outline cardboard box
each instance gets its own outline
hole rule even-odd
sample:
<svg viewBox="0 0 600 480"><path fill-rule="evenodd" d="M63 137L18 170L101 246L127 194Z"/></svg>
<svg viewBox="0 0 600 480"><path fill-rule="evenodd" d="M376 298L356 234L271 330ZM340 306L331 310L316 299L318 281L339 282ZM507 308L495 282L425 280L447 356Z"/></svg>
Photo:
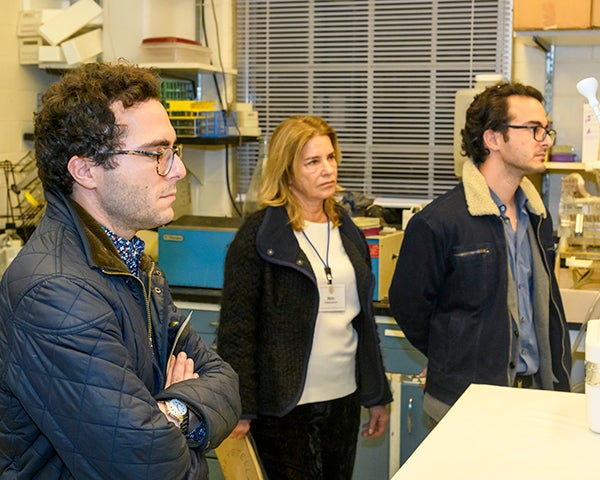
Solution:
<svg viewBox="0 0 600 480"><path fill-rule="evenodd" d="M591 27L592 23L592 0L514 0L513 20L514 30L542 30L565 29L587 29ZM599 0L595 0L597 4Z"/></svg>
<svg viewBox="0 0 600 480"><path fill-rule="evenodd" d="M600 0L592 0L591 26L594 28L599 28L600 26Z"/></svg>
<svg viewBox="0 0 600 480"><path fill-rule="evenodd" d="M266 475L257 453L255 443L250 433L242 439L235 439L229 438L225 439L215 451L225 480L264 480Z"/></svg>
<svg viewBox="0 0 600 480"><path fill-rule="evenodd" d="M373 301L381 301L388 298L388 292L395 269L401 245L404 235L404 231L395 232L381 235L367 236L366 238L370 253L373 272L376 278L376 282Z"/></svg>

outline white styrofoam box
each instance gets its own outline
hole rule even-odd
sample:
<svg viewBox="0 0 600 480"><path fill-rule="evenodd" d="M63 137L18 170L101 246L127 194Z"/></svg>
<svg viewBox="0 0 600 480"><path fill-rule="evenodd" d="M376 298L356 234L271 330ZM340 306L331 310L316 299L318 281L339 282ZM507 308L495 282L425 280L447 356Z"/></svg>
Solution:
<svg viewBox="0 0 600 480"><path fill-rule="evenodd" d="M239 135L246 136L255 137L259 137L262 135L262 131L260 127L239 127ZM237 135L237 131L231 134L233 134Z"/></svg>
<svg viewBox="0 0 600 480"><path fill-rule="evenodd" d="M39 36L37 37L25 37L19 38L19 56L20 64L25 65L38 64L38 53L39 49L42 44L42 40Z"/></svg>
<svg viewBox="0 0 600 480"><path fill-rule="evenodd" d="M232 104L232 110L235 111L240 112L244 111L248 112L253 110L253 104L251 103L247 103L235 102L233 103Z"/></svg>
<svg viewBox="0 0 600 480"><path fill-rule="evenodd" d="M102 8L92 0L80 0L62 11L47 22L39 27L38 32L46 41L52 45L57 45L75 33L97 17L102 13Z"/></svg>
<svg viewBox="0 0 600 480"><path fill-rule="evenodd" d="M95 56L102 52L102 29L98 28L73 38L64 42L60 45L66 61L69 65L74 65L80 63L81 61Z"/></svg>
<svg viewBox="0 0 600 480"><path fill-rule="evenodd" d="M102 13L96 17L89 22L86 26L86 28L88 28L92 29L102 27L104 24L104 13Z"/></svg>
<svg viewBox="0 0 600 480"><path fill-rule="evenodd" d="M236 119L238 127L259 127L258 118L258 112L254 111L236 111Z"/></svg>
<svg viewBox="0 0 600 480"><path fill-rule="evenodd" d="M17 26L17 37L21 37L36 36L38 35L37 31L41 23L41 10L27 10L19 12L19 18Z"/></svg>
<svg viewBox="0 0 600 480"><path fill-rule="evenodd" d="M35 36L39 36L38 29L42 24L47 22L62 11L59 9L43 9L39 10L23 10L19 12L19 18L17 28L17 37Z"/></svg>
<svg viewBox="0 0 600 480"><path fill-rule="evenodd" d="M53 62L66 62L66 60L62 50L60 46L56 46L40 45L38 53L38 63Z"/></svg>

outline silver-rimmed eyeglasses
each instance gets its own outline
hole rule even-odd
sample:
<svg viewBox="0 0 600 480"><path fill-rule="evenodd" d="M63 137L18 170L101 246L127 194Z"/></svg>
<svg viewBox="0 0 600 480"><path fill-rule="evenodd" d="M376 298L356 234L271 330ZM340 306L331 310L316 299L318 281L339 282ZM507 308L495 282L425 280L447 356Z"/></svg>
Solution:
<svg viewBox="0 0 600 480"><path fill-rule="evenodd" d="M116 150L108 153L116 155L135 155L152 157L156 162L156 171L159 176L166 176L170 171L174 162L175 154L182 160L182 153L183 145L179 144L172 147L160 147L155 151L133 150Z"/></svg>
<svg viewBox="0 0 600 480"><path fill-rule="evenodd" d="M536 141L541 142L545 140L548 135L554 143L557 133L554 129L549 129L540 125L531 126L527 125L505 125L509 128L516 129L528 129L532 130L534 139Z"/></svg>

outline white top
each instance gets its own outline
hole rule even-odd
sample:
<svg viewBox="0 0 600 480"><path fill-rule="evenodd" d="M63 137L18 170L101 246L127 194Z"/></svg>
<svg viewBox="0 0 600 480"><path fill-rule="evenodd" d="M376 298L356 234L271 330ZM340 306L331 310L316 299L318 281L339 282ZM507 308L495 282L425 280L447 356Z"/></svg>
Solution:
<svg viewBox="0 0 600 480"><path fill-rule="evenodd" d="M333 286L342 285L345 293L345 309L338 311L320 311L317 317L304 390L298 404L303 404L336 399L353 393L357 388L355 374L355 360L357 345L357 334L351 323L360 310L354 269L343 247L338 227L331 226L329 245L329 265L333 279ZM302 232L295 232L301 248L308 258L316 276L319 289L326 288L328 284L322 260L327 262L327 231L328 223L305 222L305 237Z"/></svg>
<svg viewBox="0 0 600 480"><path fill-rule="evenodd" d="M600 476L600 434L593 433L588 427L585 394L524 389L474 384L469 387L394 476L392 480L436 479L453 480L598 480Z"/></svg>

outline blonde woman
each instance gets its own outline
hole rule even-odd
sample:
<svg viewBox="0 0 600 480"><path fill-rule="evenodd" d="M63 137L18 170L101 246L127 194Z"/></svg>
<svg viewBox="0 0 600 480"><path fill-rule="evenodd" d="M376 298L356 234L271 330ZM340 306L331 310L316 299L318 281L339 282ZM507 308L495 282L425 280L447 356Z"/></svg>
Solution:
<svg viewBox="0 0 600 480"><path fill-rule="evenodd" d="M268 475L274 479L351 479L360 420L360 404L369 409L369 420L362 428L363 437L382 436L388 423L387 405L392 399L383 366L372 308L374 281L367 244L361 232L335 200L338 167L341 157L336 133L324 120L313 116L297 116L283 121L272 134L268 158L264 167L258 199L260 209L247 218L231 245L227 254L218 336L219 353L239 374L243 414L232 436L239 439L251 431Z"/></svg>

